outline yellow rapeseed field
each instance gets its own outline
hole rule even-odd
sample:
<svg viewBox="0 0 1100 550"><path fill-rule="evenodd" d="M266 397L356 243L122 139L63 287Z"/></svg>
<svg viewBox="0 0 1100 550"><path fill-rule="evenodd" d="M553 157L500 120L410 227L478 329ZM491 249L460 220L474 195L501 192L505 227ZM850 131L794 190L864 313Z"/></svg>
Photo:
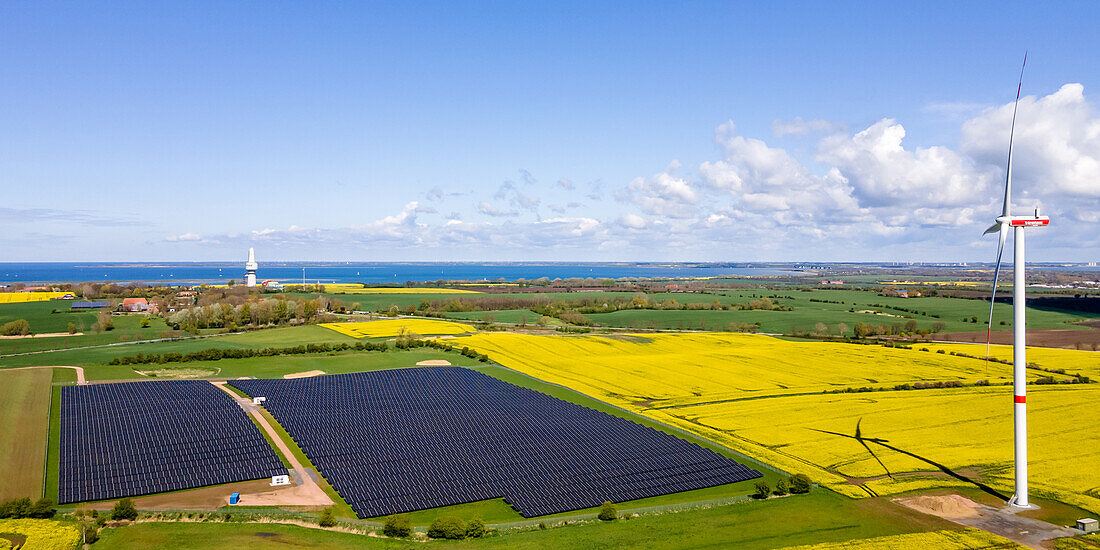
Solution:
<svg viewBox="0 0 1100 550"><path fill-rule="evenodd" d="M421 335L450 335L472 333L476 332L475 328L469 325L454 322L425 319L388 319L374 321L343 323L324 323L320 326L357 338L372 337L394 337L406 333Z"/></svg>
<svg viewBox="0 0 1100 550"><path fill-rule="evenodd" d="M30 519L5 519L0 521L0 533L12 533L25 537L26 541L22 548L29 550L74 550L80 541L80 534L76 526L52 520Z"/></svg>
<svg viewBox="0 0 1100 550"><path fill-rule="evenodd" d="M507 366L522 365L522 370L545 380L569 386L591 395L600 394L619 406L641 403L655 407L787 393L817 392L855 387L890 387L903 383L947 381L972 382L985 379L997 384L1011 380L1011 366L981 360L920 351L826 342L795 342L757 335L722 333L656 334L603 337L540 336L509 333L483 333L460 340ZM1036 371L1029 374L1034 378L1047 373Z"/></svg>
<svg viewBox="0 0 1100 550"><path fill-rule="evenodd" d="M900 550L923 549L961 550L1011 549L1022 547L1005 538L977 529L965 529L952 531L939 531L886 536L841 542L823 543L810 545L787 547L782 550Z"/></svg>
<svg viewBox="0 0 1100 550"><path fill-rule="evenodd" d="M1096 379L1100 379L1100 352L1052 348L1028 347L1026 353L1027 362L1037 364L1040 368L1051 369L1063 369L1068 373L1078 373ZM949 353L953 352L964 353L978 357L984 357L986 353L986 344L963 344L935 343L920 345L934 351L942 349ZM1008 345L994 345L989 348L990 357L1011 361L1013 357L1013 347Z"/></svg>
<svg viewBox="0 0 1100 550"><path fill-rule="evenodd" d="M61 298L66 295L72 293L66 292L14 292L10 293L0 293L0 304L9 303L22 303L44 301Z"/></svg>
<svg viewBox="0 0 1100 550"><path fill-rule="evenodd" d="M904 285L927 286L955 286L978 287L987 287L992 285L991 281L987 282L983 281L880 281L879 284L890 285ZM1002 281L998 285L999 287L1004 286L1011 286L1011 282L1006 283Z"/></svg>
<svg viewBox="0 0 1100 550"><path fill-rule="evenodd" d="M456 339L456 344L473 348L501 364L703 436L788 471L809 473L814 479L850 496L896 493L913 489L971 484L942 472L940 465L961 476L978 480L1011 495L1012 409L1010 366L931 352L836 343L787 341L759 335L719 334L664 334L611 337L591 336L539 336L503 333L481 333ZM1093 417L1100 398L1100 384L1030 386L1029 415L1033 495L1051 498L1100 511L1100 434L1079 428L1079 420ZM897 384L956 380L969 384L985 378L993 386L852 393L822 393L831 390L861 387L893 388ZM865 444L855 438L858 423ZM1028 371L1032 379L1046 372Z"/></svg>

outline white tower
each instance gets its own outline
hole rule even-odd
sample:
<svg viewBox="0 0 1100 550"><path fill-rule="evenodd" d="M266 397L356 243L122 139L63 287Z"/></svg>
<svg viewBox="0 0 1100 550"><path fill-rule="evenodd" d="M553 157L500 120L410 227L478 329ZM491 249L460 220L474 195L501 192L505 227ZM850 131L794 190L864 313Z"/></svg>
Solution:
<svg viewBox="0 0 1100 550"><path fill-rule="evenodd" d="M1040 216L1037 207L1033 216L1014 216L1010 215L1011 203L1012 160L1014 128L1023 75L1023 66L1011 123L1005 189L1002 213L985 233L999 233L999 242L990 305L989 323L987 327L987 358L989 354L993 311L995 304L996 289L1005 242L1011 229L1014 233L1013 290L1014 333L1013 344L1014 430L1015 493L1009 502L1010 506L1023 509L1036 508L1029 500L1028 487L1028 471L1026 369L1025 246L1025 228L1047 226L1050 221L1048 217Z"/></svg>
<svg viewBox="0 0 1100 550"><path fill-rule="evenodd" d="M246 269L245 280L247 287L256 287L256 271L258 267L257 263L255 260L254 249L250 247L249 251L248 258L245 268Z"/></svg>

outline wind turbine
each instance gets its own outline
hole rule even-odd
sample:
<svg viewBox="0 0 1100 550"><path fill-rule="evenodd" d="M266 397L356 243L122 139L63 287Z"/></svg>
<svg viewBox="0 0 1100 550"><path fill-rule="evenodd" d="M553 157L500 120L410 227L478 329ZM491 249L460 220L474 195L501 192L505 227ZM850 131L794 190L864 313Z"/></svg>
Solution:
<svg viewBox="0 0 1100 550"><path fill-rule="evenodd" d="M1014 331L1013 348L1014 426L1015 494L1008 502L1010 506L1018 508L1037 508L1029 502L1028 493L1027 468L1026 370L1025 271L1025 228L1049 225L1049 217L1040 216L1037 207L1033 216L1014 216L1010 215L1011 201L1012 154L1014 129L1023 75L1027 57L1026 52L1021 70L1011 126L1005 189L1002 213L984 234L999 232L999 240L987 332L987 354L988 358L996 290L1003 250L1010 228L1012 228L1014 241L1013 276L1013 327Z"/></svg>

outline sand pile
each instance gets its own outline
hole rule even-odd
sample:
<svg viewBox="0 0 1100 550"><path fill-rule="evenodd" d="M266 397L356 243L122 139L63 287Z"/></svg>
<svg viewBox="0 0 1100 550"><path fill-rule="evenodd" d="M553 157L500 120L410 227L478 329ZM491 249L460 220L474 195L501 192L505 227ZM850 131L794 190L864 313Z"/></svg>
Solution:
<svg viewBox="0 0 1100 550"><path fill-rule="evenodd" d="M310 377L326 374L321 370L310 370L312 371L307 371L295 373L287 374L282 377L285 379L292 379Z"/></svg>
<svg viewBox="0 0 1100 550"><path fill-rule="evenodd" d="M446 360L424 360L416 363L416 366L449 366L452 364Z"/></svg>
<svg viewBox="0 0 1100 550"><path fill-rule="evenodd" d="M976 509L978 505L971 501L959 495L945 495L943 496L921 496L903 499L899 499L899 502L908 507L933 515L946 518L955 518L974 517L978 515Z"/></svg>

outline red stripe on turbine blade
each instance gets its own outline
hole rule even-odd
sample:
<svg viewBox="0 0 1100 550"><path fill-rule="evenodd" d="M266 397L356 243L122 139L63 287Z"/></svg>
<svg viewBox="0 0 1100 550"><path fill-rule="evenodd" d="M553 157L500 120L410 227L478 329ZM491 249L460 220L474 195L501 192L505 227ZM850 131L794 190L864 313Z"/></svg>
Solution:
<svg viewBox="0 0 1100 550"><path fill-rule="evenodd" d="M1015 395L1014 398L1014 402L1018 404L1026 404L1026 396L1019 395Z"/></svg>

